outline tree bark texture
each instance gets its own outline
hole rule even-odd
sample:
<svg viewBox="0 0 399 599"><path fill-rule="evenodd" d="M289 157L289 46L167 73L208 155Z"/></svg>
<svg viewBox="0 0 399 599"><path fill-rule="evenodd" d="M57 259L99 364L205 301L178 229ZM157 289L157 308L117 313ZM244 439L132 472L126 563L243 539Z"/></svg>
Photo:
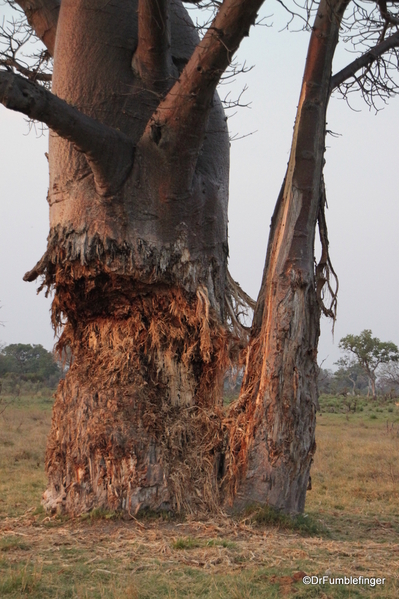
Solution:
<svg viewBox="0 0 399 599"><path fill-rule="evenodd" d="M72 346L73 364L58 392L46 457L49 485L44 498L46 507L76 514L96 506L135 513L140 509L186 509L213 508L218 502L218 464L221 448L221 378L227 349L224 310L227 253L228 139L225 117L218 97L214 93L205 120L200 152L193 155L189 144L183 142L177 150L159 143L156 132L149 141L143 134L153 112L173 85L199 40L184 8L179 1L171 2L169 14L170 25L160 22L160 33L147 14L137 11L137 5L119 0L109 3L81 0L63 0L58 20L52 92L85 115L127 137L135 151L123 153L122 146L110 146L110 136L105 137L109 156L100 166L110 165L113 175L100 176L90 161L91 156L52 131L50 135L50 233L48 250L39 270L45 269L48 284L54 285L53 324L66 323L60 343ZM139 38L140 27L147 44L162 42L162 50L145 66ZM190 156L192 166L191 179L181 173L186 154ZM152 10L145 1L138 8Z"/></svg>
<svg viewBox="0 0 399 599"><path fill-rule="evenodd" d="M227 314L231 312L227 227L229 143L225 116L215 88L243 37L247 35L263 0L226 0L201 42L180 0L101 1L97 0L39 0L22 8L36 7L36 17L50 14L54 43L41 36L54 57L52 93L12 73L0 72L0 99L5 105L46 123L51 127L49 157L50 232L46 254L24 278L30 281L42 276L42 285L54 291L52 322L62 333L58 346L72 348L71 366L57 393L46 457L49 484L43 500L47 509L76 514L98 507L135 513L141 509L213 509L226 503L226 494L236 508L258 501L292 512L303 510L310 465L315 448L316 362L320 309L315 289L314 234L320 204L326 113L330 87L331 65L345 2L321 0L310 42L288 170L273 217L261 290L256 307L241 395L226 416L222 409L221 384L234 340L226 327ZM40 37L38 20L27 14Z"/></svg>
<svg viewBox="0 0 399 599"><path fill-rule="evenodd" d="M140 509L214 509L221 502L219 494L225 439L221 393L231 337L226 326L227 276L227 212L229 164L229 142L225 115L215 88L240 41L254 21L261 0L226 0L216 25L201 43L181 0L141 0L137 2L90 0L41 0L34 3L19 3L54 57L52 93L12 73L0 73L0 99L8 107L47 123L50 128L49 183L50 229L46 254L24 278L30 281L42 276L42 286L53 289L52 322L62 333L58 346L72 348L71 367L57 392L46 456L49 483L43 502L48 510L78 514L98 506L135 513Z"/></svg>
<svg viewBox="0 0 399 599"><path fill-rule="evenodd" d="M230 486L236 509L254 502L266 503L288 512L303 512L310 467L315 449L315 416L317 404L317 346L319 334L320 309L316 295L314 257L314 239L320 201L325 138L325 126L332 61L338 38L339 25L346 3L321 0L310 41L297 113L290 158L286 175L272 220L264 274L255 312L246 362L246 369L239 400L230 410L230 454L227 460L226 484Z"/></svg>

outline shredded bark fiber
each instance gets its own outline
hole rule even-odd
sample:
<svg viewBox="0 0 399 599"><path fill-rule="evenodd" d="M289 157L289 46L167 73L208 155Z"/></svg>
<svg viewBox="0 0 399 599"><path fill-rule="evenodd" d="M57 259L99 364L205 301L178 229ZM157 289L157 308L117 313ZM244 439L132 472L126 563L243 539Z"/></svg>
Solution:
<svg viewBox="0 0 399 599"><path fill-rule="evenodd" d="M46 507L74 514L99 506L136 512L143 508L185 510L215 509L218 504L218 475L223 445L221 386L228 359L228 332L213 316L206 289L201 287L193 298L178 289L153 290L131 297L110 316L103 314L80 320L69 317L58 345L60 350L69 344L74 358L70 370L58 389L46 459L46 466L50 482L45 498ZM66 299L58 285L55 309L74 304ZM123 289L118 289L118 296L123 296Z"/></svg>
<svg viewBox="0 0 399 599"><path fill-rule="evenodd" d="M221 505L220 489L224 473L224 455L228 436L222 402L223 376L231 362L237 360L248 339L248 331L239 319L252 302L226 272L224 267L204 258L186 260L187 250L184 239L173 246L161 249L144 245L122 247L108 239L101 244L98 237L55 229L51 234L46 255L25 278L29 281L42 276L42 288L53 289L52 322L55 329L62 332L57 348L60 353L70 347L71 366L56 395L51 432L47 446L46 463L49 485L43 499L47 509L76 515L94 508L121 509L133 514L147 508L189 512L216 511Z"/></svg>

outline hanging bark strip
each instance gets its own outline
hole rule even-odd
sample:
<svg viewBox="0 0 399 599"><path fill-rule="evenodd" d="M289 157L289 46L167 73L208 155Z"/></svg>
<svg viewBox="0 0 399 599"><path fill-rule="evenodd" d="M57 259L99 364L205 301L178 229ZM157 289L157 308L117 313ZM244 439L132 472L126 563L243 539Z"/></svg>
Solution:
<svg viewBox="0 0 399 599"><path fill-rule="evenodd" d="M333 320L333 332L337 314L337 300L339 284L337 275L332 265L329 252L329 246L328 231L325 213L326 201L326 193L323 175L320 187L320 197L319 210L317 222L318 222L319 235L321 246L321 256L315 270L316 280L316 293L319 306L324 315ZM335 283L335 289L332 285L331 277ZM329 295L329 300L326 298L326 294Z"/></svg>
<svg viewBox="0 0 399 599"><path fill-rule="evenodd" d="M310 467L315 449L315 414L317 403L316 363L320 313L315 287L314 256L315 228L319 211L325 137L325 124L333 55L338 39L339 24L347 3L322 0L317 12L309 46L295 126L289 165L272 220L266 261L261 290L258 298L247 356L246 369L239 400L230 410L228 426L230 433L230 454L227 464L226 482L234 499L234 507L241 507L255 501L266 503L289 512L303 512Z"/></svg>

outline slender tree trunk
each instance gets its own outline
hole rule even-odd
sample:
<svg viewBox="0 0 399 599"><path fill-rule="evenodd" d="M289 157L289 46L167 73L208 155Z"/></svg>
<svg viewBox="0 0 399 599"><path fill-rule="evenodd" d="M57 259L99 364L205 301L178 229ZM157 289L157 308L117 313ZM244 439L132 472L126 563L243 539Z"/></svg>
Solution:
<svg viewBox="0 0 399 599"><path fill-rule="evenodd" d="M289 512L303 511L311 463L315 448L315 415L318 402L317 379L317 347L319 332L320 308L316 293L314 257L314 236L322 192L321 185L324 156L326 111L328 102L332 60L338 39L339 24L346 3L322 0L319 6L310 42L296 120L289 165L272 221L262 285L258 298L246 361L246 369L240 396L236 405L232 406L230 416L231 436L226 478L237 509L254 502L266 503Z"/></svg>
<svg viewBox="0 0 399 599"><path fill-rule="evenodd" d="M374 373L372 373L372 374L370 377L370 383L372 394L373 401L377 399L376 390L376 381Z"/></svg>
<svg viewBox="0 0 399 599"><path fill-rule="evenodd" d="M355 396L356 394L356 379L354 379L350 378L350 376L348 377L352 384L352 395Z"/></svg>

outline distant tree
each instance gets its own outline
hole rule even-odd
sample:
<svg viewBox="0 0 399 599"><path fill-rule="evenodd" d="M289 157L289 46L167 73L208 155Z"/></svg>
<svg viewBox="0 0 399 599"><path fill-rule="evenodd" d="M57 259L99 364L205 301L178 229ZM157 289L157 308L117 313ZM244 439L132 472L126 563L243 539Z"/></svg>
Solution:
<svg viewBox="0 0 399 599"><path fill-rule="evenodd" d="M318 385L319 393L322 394L331 393L334 382L334 374L332 370L320 367L318 374Z"/></svg>
<svg viewBox="0 0 399 599"><path fill-rule="evenodd" d="M0 377L8 373L14 373L28 379L35 379L42 382L48 381L50 378L61 374L60 368L55 361L52 353L46 350L42 345L18 344L11 344L0 348Z"/></svg>
<svg viewBox="0 0 399 599"><path fill-rule="evenodd" d="M359 335L348 335L340 340L339 344L339 348L346 353L346 359L349 360L352 354L355 358L355 362L362 367L368 378L372 391L373 399L376 399L376 371L380 365L399 361L399 349L393 342L382 342L377 338L372 336L372 331L367 329Z"/></svg>
<svg viewBox="0 0 399 599"><path fill-rule="evenodd" d="M340 359L334 364L339 367L334 374L334 385L336 390L341 390L343 386L347 386L349 381L352 387L352 395L356 395L356 390L361 391L369 385L368 378L362 366L355 357L346 356Z"/></svg>
<svg viewBox="0 0 399 599"><path fill-rule="evenodd" d="M388 395L392 397L397 397L399 393L399 362L392 362L382 366L379 372L378 381L378 385L381 389L383 393Z"/></svg>

